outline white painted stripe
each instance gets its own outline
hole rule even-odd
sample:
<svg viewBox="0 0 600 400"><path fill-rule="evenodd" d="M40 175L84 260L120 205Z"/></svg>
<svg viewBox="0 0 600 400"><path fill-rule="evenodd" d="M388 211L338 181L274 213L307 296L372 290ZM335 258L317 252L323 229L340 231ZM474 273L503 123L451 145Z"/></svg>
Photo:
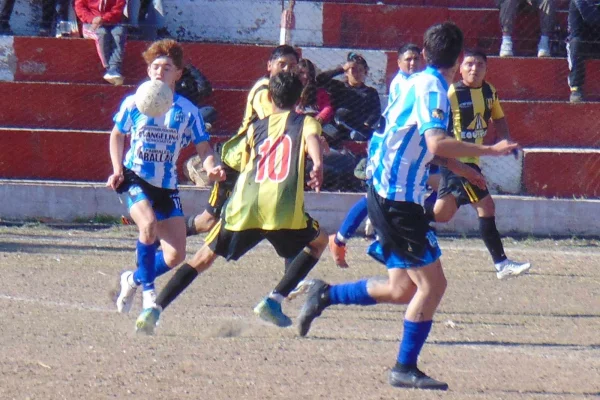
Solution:
<svg viewBox="0 0 600 400"><path fill-rule="evenodd" d="M8 295L0 294L0 300L4 300L16 302L37 304L49 307L70 309L80 311L89 311L105 313L117 313L116 309L83 304L84 303L76 303L60 302L40 299L25 297L14 296Z"/></svg>
<svg viewBox="0 0 600 400"><path fill-rule="evenodd" d="M14 75L16 71L17 61L14 49L14 38L11 36L0 36L0 81L14 81Z"/></svg>
<svg viewBox="0 0 600 400"><path fill-rule="evenodd" d="M44 132L67 133L79 133L100 134L110 134L112 131L98 130L89 130L79 129L75 130L67 129L38 128L28 128L6 127L0 127L0 132L5 131L9 131L32 132L40 132L40 133Z"/></svg>
<svg viewBox="0 0 600 400"><path fill-rule="evenodd" d="M594 148L524 148L522 152L529 153L561 153L582 154L600 154L600 149Z"/></svg>

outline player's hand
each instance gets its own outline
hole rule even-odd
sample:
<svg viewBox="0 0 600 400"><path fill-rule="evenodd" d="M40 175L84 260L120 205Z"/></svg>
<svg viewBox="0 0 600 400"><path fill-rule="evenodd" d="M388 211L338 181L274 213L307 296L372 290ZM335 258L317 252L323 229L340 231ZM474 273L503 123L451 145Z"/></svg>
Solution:
<svg viewBox="0 0 600 400"><path fill-rule="evenodd" d="M511 142L507 140L502 140L494 145L489 147L490 152L489 155L496 156L506 155L511 153L519 148L518 143Z"/></svg>
<svg viewBox="0 0 600 400"><path fill-rule="evenodd" d="M462 176L466 179L472 184L478 187L483 190L487 188L485 177L475 169L465 165L465 167L463 171Z"/></svg>
<svg viewBox="0 0 600 400"><path fill-rule="evenodd" d="M124 179L124 177L123 173L115 173L111 175L110 175L107 181L106 186L111 188L111 189L115 190L120 186Z"/></svg>
<svg viewBox="0 0 600 400"><path fill-rule="evenodd" d="M313 189L318 193L319 193L323 182L323 171L321 166L317 166L315 165L310 172L310 179L307 183L309 187Z"/></svg>
<svg viewBox="0 0 600 400"><path fill-rule="evenodd" d="M221 165L217 165L219 166L215 166L212 170L207 170L207 175L210 180L214 182L218 182L223 181L226 179L226 175L225 171Z"/></svg>

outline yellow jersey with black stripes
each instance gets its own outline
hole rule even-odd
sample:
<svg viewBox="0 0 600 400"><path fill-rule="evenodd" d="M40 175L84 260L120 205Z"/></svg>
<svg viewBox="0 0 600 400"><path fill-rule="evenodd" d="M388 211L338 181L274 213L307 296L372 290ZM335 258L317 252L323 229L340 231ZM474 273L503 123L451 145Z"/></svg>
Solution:
<svg viewBox="0 0 600 400"><path fill-rule="evenodd" d="M450 86L448 93L452 115L450 128L451 133L457 140L462 141L479 144L483 143L484 138L487 133L488 124L491 119L502 119L504 116L496 90L490 83L484 81L482 86L478 88L471 88L467 86L461 81ZM479 157L465 157L458 159L465 163L473 163L479 165Z"/></svg>
<svg viewBox="0 0 600 400"><path fill-rule="evenodd" d="M321 125L312 117L289 111L274 114L264 119L254 122L249 128L246 136L248 145L245 149L247 153L242 159L248 162L241 164L241 172L225 210L224 219L226 230L239 231L251 229L273 230L288 229L303 229L307 227L308 217L304 210L304 176L306 152L306 138L311 135L321 135Z"/></svg>
<svg viewBox="0 0 600 400"><path fill-rule="evenodd" d="M241 125L236 134L223 145L223 153L234 154L237 156L235 157L227 158L222 156L223 162L239 172L241 160L236 157L240 156L244 153L237 151L225 151L238 146L241 148L245 147L245 136L251 124L256 121L267 117L273 113L273 107L269 98L268 93L269 78L263 77L254 84L248 95L243 120Z"/></svg>

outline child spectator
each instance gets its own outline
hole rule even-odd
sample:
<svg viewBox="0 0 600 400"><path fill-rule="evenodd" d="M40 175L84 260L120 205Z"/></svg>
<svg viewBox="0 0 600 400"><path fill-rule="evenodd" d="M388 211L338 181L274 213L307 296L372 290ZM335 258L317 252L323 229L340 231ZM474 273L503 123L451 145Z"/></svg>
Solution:
<svg viewBox="0 0 600 400"><path fill-rule="evenodd" d="M125 26L122 23L125 4L125 0L75 0L75 6L76 14L83 24L83 37L95 40L99 57L106 72L103 77L107 81L114 85L122 85L124 80L121 74L121 69L126 38Z"/></svg>

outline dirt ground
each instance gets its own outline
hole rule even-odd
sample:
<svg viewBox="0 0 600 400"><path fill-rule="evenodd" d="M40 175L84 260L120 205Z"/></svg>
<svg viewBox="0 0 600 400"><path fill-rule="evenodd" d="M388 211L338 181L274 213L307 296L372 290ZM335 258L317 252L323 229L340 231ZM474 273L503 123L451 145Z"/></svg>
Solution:
<svg viewBox="0 0 600 400"><path fill-rule="evenodd" d="M262 244L237 263L218 262L165 311L155 337L135 335L133 326L141 307L139 298L130 315L118 315L109 295L121 270L132 267L136 233L131 226L93 230L57 229L40 226L0 227L0 399L468 399L575 399L600 397L600 250L596 241L504 240L509 257L534 263L530 274L510 281L497 281L486 249L478 239L442 238L443 264L450 284L420 359L420 367L432 376L448 382L451 389L445 393L396 389L387 384L387 371L394 363L402 330L403 308L383 305L368 307L331 307L314 323L308 338L298 338L296 328L278 329L255 318L251 308L273 287L282 274L283 264L267 244ZM336 282L384 274L386 270L365 256L366 241L358 238L350 243L350 270L336 269L328 251L310 276ZM287 313L295 319L304 298L283 305ZM199 236L188 242L188 252L196 251L203 241ZM168 281L168 276L159 279L159 286Z"/></svg>

